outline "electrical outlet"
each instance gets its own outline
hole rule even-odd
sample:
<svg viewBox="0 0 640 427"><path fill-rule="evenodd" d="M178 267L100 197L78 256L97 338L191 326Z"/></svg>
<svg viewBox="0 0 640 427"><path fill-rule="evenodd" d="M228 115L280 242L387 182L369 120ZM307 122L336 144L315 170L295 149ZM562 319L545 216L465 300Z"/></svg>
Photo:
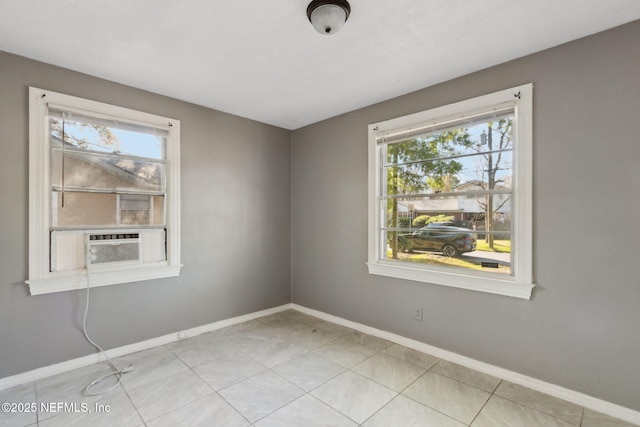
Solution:
<svg viewBox="0 0 640 427"><path fill-rule="evenodd" d="M423 308L421 307L419 307L414 310L414 319L418 321L422 321L423 319Z"/></svg>

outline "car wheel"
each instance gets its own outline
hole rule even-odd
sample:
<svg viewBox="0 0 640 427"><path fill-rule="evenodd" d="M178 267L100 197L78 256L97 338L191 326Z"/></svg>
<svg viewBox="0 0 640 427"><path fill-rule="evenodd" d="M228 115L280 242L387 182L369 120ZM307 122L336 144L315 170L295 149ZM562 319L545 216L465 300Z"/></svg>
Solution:
<svg viewBox="0 0 640 427"><path fill-rule="evenodd" d="M458 255L458 251L454 246L450 245L446 245L442 248L442 252L444 256L449 257L455 257Z"/></svg>
<svg viewBox="0 0 640 427"><path fill-rule="evenodd" d="M402 242L399 242L398 247L398 251L399 251L403 253L407 252L409 253L413 253L413 251L412 249L408 249Z"/></svg>

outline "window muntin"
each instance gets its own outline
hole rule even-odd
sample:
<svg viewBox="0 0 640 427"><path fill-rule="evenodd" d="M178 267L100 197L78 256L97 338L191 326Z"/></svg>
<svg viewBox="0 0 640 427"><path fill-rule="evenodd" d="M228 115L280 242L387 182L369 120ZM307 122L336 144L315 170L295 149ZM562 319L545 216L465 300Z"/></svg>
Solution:
<svg viewBox="0 0 640 427"><path fill-rule="evenodd" d="M526 85L371 125L369 129L369 273L520 297L529 298L533 286L531 269L532 241L531 202L532 197L531 152L532 85ZM431 234L438 225L440 230L436 235L422 239L421 233ZM456 249L445 247L442 240Z"/></svg>

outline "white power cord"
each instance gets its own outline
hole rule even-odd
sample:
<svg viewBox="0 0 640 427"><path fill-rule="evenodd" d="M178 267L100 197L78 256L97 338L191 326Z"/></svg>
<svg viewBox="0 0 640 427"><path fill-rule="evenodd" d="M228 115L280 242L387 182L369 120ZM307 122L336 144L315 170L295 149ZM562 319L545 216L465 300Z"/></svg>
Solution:
<svg viewBox="0 0 640 427"><path fill-rule="evenodd" d="M106 361L113 371L102 376L93 381L85 387L84 391L86 395L94 396L102 394L112 390L118 386L121 382L123 374L134 370L133 363L122 369L117 369L103 348L92 340L88 334L86 324L89 309L90 283L90 278L88 266L86 267L86 276L87 284L85 309L83 319L83 332L87 341L93 345L106 359ZM114 375L117 377L117 382L111 386L101 391L92 391L91 389L105 379Z"/></svg>

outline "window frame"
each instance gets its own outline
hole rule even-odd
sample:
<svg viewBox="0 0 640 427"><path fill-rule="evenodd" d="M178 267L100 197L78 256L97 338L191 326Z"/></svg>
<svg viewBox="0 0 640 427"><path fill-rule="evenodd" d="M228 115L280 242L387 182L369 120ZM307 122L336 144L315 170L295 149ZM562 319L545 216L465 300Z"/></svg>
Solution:
<svg viewBox="0 0 640 427"><path fill-rule="evenodd" d="M122 107L42 89L29 87L29 277L26 282L32 295L80 289L153 279L179 276L181 267L180 246L180 120L173 119ZM51 186L50 169L50 142L48 122L48 109L50 104L56 108L65 108L87 112L99 117L109 117L132 123L167 129L168 135L166 145L166 218L166 261L162 261L139 265L122 265L102 268L89 274L87 269L76 271L50 271L51 248L50 243Z"/></svg>
<svg viewBox="0 0 640 427"><path fill-rule="evenodd" d="M533 243L532 202L533 188L532 149L533 84L530 83L408 115L368 125L368 191L369 195L368 214L368 268L369 274L391 277L526 299L530 299L534 287L532 267ZM513 105L514 111L513 133L515 142L513 152L514 171L512 208L514 221L512 238L513 256L513 274L505 277L486 273L384 259L381 255L381 231L383 214L379 204L382 188L380 151L376 142L381 132L393 133L423 126L438 126L491 111L506 105Z"/></svg>

